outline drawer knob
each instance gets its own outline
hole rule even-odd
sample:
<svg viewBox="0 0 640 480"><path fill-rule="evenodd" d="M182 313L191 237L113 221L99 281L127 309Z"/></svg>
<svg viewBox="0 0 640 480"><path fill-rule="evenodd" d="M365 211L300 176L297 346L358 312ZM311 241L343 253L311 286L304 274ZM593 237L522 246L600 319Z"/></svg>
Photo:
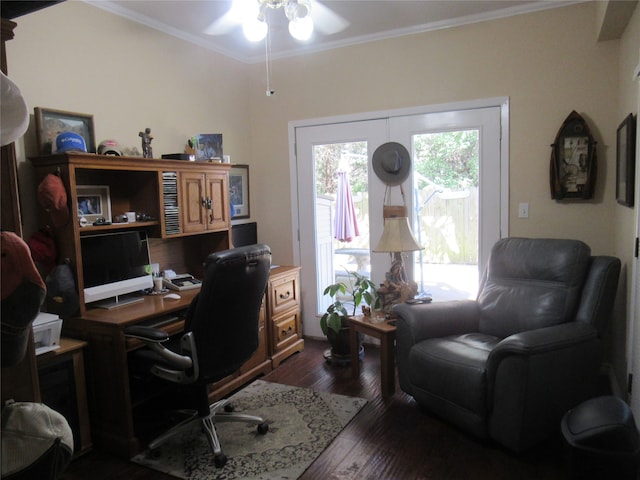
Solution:
<svg viewBox="0 0 640 480"><path fill-rule="evenodd" d="M279 298L282 300L286 300L291 296L291 292L289 291L288 291L284 294L279 294Z"/></svg>
<svg viewBox="0 0 640 480"><path fill-rule="evenodd" d="M282 330L281 334L283 338L284 337L285 337L292 333L293 330L291 326L288 326L290 327L286 330Z"/></svg>

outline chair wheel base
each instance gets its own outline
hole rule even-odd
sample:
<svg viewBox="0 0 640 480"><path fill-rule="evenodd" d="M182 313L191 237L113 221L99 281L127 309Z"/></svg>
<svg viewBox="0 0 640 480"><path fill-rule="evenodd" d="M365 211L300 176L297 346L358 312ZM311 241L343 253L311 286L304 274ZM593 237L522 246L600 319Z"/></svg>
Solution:
<svg viewBox="0 0 640 480"><path fill-rule="evenodd" d="M230 404L228 404L224 406L224 411L230 413L234 411L235 409L234 405Z"/></svg>
<svg viewBox="0 0 640 480"><path fill-rule="evenodd" d="M159 459L161 455L160 449L149 449L147 452L147 457L151 459Z"/></svg>
<svg viewBox="0 0 640 480"><path fill-rule="evenodd" d="M266 423L260 423L262 424L258 424L257 429L258 433L262 435L265 435L269 430L269 425Z"/></svg>
<svg viewBox="0 0 640 480"><path fill-rule="evenodd" d="M221 453L214 456L214 464L216 468L222 468L227 462L227 456L222 453Z"/></svg>

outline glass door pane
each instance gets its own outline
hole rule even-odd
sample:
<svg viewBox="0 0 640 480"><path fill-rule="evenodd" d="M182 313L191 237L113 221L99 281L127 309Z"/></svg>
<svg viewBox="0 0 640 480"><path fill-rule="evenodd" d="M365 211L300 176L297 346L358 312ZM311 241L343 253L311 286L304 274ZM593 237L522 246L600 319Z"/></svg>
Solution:
<svg viewBox="0 0 640 480"><path fill-rule="evenodd" d="M303 333L309 336L323 336L319 322L321 316L330 302L330 298L323 295L325 287L346 278L347 271L359 271L373 278L383 278L387 263L381 264L370 252L370 239L377 240L382 232L382 223L369 220L382 217L382 201L383 187L372 181L373 174L370 165L372 152L386 140L387 122L383 120L365 121L320 125L296 128L296 160L299 244L300 248L301 286ZM345 196L347 185L351 194L351 201L340 202ZM347 216L337 212L353 212L353 225L348 221ZM358 235L353 229L357 223Z"/></svg>
<svg viewBox="0 0 640 480"><path fill-rule="evenodd" d="M424 249L415 254L414 277L418 285L419 296L430 296L438 301L476 297L478 285L479 179L479 129L414 134L412 138L414 186L413 192L414 234Z"/></svg>
<svg viewBox="0 0 640 480"><path fill-rule="evenodd" d="M312 148L315 166L316 226L316 245L319 289L318 314L322 315L332 301L330 297L321 294L327 284L339 282L348 282L348 272L355 271L369 277L371 270L370 264L368 170L367 141L316 145ZM348 302L350 298L341 298Z"/></svg>

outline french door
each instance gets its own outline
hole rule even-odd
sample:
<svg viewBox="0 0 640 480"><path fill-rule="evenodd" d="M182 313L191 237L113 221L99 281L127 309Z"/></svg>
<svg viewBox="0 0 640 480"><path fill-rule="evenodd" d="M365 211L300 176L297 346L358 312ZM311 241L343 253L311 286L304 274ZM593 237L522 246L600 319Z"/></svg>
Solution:
<svg viewBox="0 0 640 480"><path fill-rule="evenodd" d="M322 336L319 321L328 300L322 294L326 285L342 280L347 271L356 270L368 276L377 284L383 282L390 265L389 254L372 252L381 236L383 228L383 206L405 204L414 229L419 225L421 210L414 208L414 202L422 202L415 194L415 172L400 186L388 187L376 176L371 166L373 153L378 146L390 141L401 143L411 152L412 160L417 159L425 134L477 131L477 211L478 223L474 226L476 266L472 274L477 286L478 269L484 262L493 243L506 233L508 193L505 145L501 142L504 132L501 121L506 109L505 104L488 107L459 109L444 112L388 114L375 119L363 120L301 123L290 128L296 146L292 165L296 180L293 195L297 209L294 219L299 250L296 260L301 266L301 289L303 333L309 336ZM335 238L336 216L340 216L335 207L334 194L336 188L327 177L326 161L348 173L357 220L359 235L348 243ZM413 258L407 261L409 275L415 278ZM444 186L438 195L445 197L451 190Z"/></svg>

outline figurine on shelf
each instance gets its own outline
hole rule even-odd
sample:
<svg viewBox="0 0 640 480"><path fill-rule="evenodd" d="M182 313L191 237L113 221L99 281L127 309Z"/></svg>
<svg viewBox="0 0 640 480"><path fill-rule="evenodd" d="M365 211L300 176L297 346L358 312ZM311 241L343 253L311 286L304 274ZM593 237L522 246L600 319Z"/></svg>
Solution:
<svg viewBox="0 0 640 480"><path fill-rule="evenodd" d="M139 132L139 136L142 138L142 142L143 158L153 158L151 143L153 137L150 133L151 129L147 127L144 132Z"/></svg>

